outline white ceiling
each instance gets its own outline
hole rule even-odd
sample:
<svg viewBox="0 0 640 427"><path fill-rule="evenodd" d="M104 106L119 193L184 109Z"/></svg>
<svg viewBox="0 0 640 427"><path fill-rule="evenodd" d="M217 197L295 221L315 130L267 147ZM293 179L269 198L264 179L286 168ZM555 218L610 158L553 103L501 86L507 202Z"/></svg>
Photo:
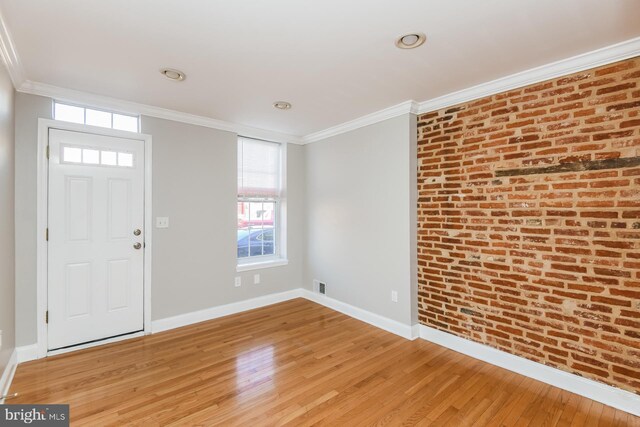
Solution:
<svg viewBox="0 0 640 427"><path fill-rule="evenodd" d="M411 99L423 101L491 80L640 36L640 0L269 0L0 0L0 8L27 76L29 80L295 135L306 135ZM395 37L408 32L426 32L428 43L415 50L400 50L394 46ZM183 70L188 78L182 83L167 81L157 71L163 66ZM277 111L270 105L276 100L291 101L293 110Z"/></svg>

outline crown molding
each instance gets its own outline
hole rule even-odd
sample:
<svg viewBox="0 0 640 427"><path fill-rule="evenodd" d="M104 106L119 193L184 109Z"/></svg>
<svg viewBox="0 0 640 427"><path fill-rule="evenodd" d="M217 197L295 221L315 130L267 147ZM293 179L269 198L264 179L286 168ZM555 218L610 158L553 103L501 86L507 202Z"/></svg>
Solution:
<svg viewBox="0 0 640 427"><path fill-rule="evenodd" d="M507 76L419 103L418 112L420 114L437 110L488 96L571 74L634 57L640 55L640 36L626 41L541 66Z"/></svg>
<svg viewBox="0 0 640 427"><path fill-rule="evenodd" d="M303 144L312 143L318 141L347 132L376 123L402 115L411 113L418 114L418 104L414 101L410 100L361 117L305 136L301 139Z"/></svg>
<svg viewBox="0 0 640 427"><path fill-rule="evenodd" d="M0 55L5 64L13 84L15 88L20 87L26 79L23 68L15 47L4 17L0 10Z"/></svg>
<svg viewBox="0 0 640 427"><path fill-rule="evenodd" d="M250 126L233 123L211 118L129 101L51 85L27 80L16 89L20 92L49 97L56 100L83 104L90 107L104 108L131 114L142 115L195 125L231 132L248 137L284 143L302 144L300 137L284 133L257 128Z"/></svg>

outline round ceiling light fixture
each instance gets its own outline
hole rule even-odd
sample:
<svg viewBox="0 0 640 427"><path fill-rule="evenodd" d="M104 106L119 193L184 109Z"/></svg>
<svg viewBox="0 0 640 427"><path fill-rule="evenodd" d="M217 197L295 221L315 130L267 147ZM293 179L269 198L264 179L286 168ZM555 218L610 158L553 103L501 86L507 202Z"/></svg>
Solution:
<svg viewBox="0 0 640 427"><path fill-rule="evenodd" d="M277 101L273 103L273 107L277 109L284 110L288 110L292 108L292 107L291 103L284 101Z"/></svg>
<svg viewBox="0 0 640 427"><path fill-rule="evenodd" d="M185 80L186 76L187 75L183 72L175 69L168 68L164 68L159 71L168 79L174 81L181 81Z"/></svg>
<svg viewBox="0 0 640 427"><path fill-rule="evenodd" d="M426 35L423 33L409 33L411 34L406 34L398 38L395 43L398 48L405 49L413 49L418 47L422 45L426 40Z"/></svg>

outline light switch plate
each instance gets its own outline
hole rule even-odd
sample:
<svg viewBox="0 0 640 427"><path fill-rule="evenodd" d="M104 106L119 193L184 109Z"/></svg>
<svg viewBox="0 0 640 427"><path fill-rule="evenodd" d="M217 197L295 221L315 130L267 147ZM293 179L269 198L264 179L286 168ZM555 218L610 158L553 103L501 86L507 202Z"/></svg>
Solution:
<svg viewBox="0 0 640 427"><path fill-rule="evenodd" d="M260 284L260 274L254 274L254 284Z"/></svg>
<svg viewBox="0 0 640 427"><path fill-rule="evenodd" d="M236 277L235 278L235 287L240 287L241 285L241 278L242 277L238 276Z"/></svg>
<svg viewBox="0 0 640 427"><path fill-rule="evenodd" d="M157 217L156 220L156 228L169 228L169 217Z"/></svg>

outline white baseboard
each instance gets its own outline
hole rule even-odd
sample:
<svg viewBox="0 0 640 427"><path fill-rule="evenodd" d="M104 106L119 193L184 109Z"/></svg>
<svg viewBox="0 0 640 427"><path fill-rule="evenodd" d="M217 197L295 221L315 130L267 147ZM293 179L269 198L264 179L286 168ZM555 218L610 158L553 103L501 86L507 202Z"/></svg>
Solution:
<svg viewBox="0 0 640 427"><path fill-rule="evenodd" d="M420 337L426 340L483 361L509 370L525 376L582 396L640 417L640 396L608 385L522 358L488 346L425 326L420 324Z"/></svg>
<svg viewBox="0 0 640 427"><path fill-rule="evenodd" d="M421 337L420 330L420 329L422 325L418 324L414 324L412 327L412 340L416 339Z"/></svg>
<svg viewBox="0 0 640 427"><path fill-rule="evenodd" d="M263 296L247 300L214 307L194 312L182 314L168 318L152 321L152 333L156 333L209 320L250 310L278 303L297 298L304 298L332 309L407 339L413 340L419 337L419 325L407 325L385 317L326 296L318 294L306 289L301 288Z"/></svg>
<svg viewBox="0 0 640 427"><path fill-rule="evenodd" d="M29 345L23 346L16 348L17 354L17 362L18 364L38 359L39 357L39 350L37 344L33 344Z"/></svg>
<svg viewBox="0 0 640 427"><path fill-rule="evenodd" d="M0 378L0 404L4 404L4 400L1 396L6 396L9 392L10 386L13 379L18 362L18 356L17 349L14 349L4 370Z"/></svg>
<svg viewBox="0 0 640 427"><path fill-rule="evenodd" d="M228 304L209 308L194 312L179 315L153 321L151 327L152 333L156 333L209 320L258 308L301 297L302 295L300 288L288 291L268 295Z"/></svg>
<svg viewBox="0 0 640 427"><path fill-rule="evenodd" d="M303 298L315 302L359 320L407 339L412 340L418 338L419 335L413 325L408 325L351 305L326 296L321 294L315 293L306 289L301 289Z"/></svg>

